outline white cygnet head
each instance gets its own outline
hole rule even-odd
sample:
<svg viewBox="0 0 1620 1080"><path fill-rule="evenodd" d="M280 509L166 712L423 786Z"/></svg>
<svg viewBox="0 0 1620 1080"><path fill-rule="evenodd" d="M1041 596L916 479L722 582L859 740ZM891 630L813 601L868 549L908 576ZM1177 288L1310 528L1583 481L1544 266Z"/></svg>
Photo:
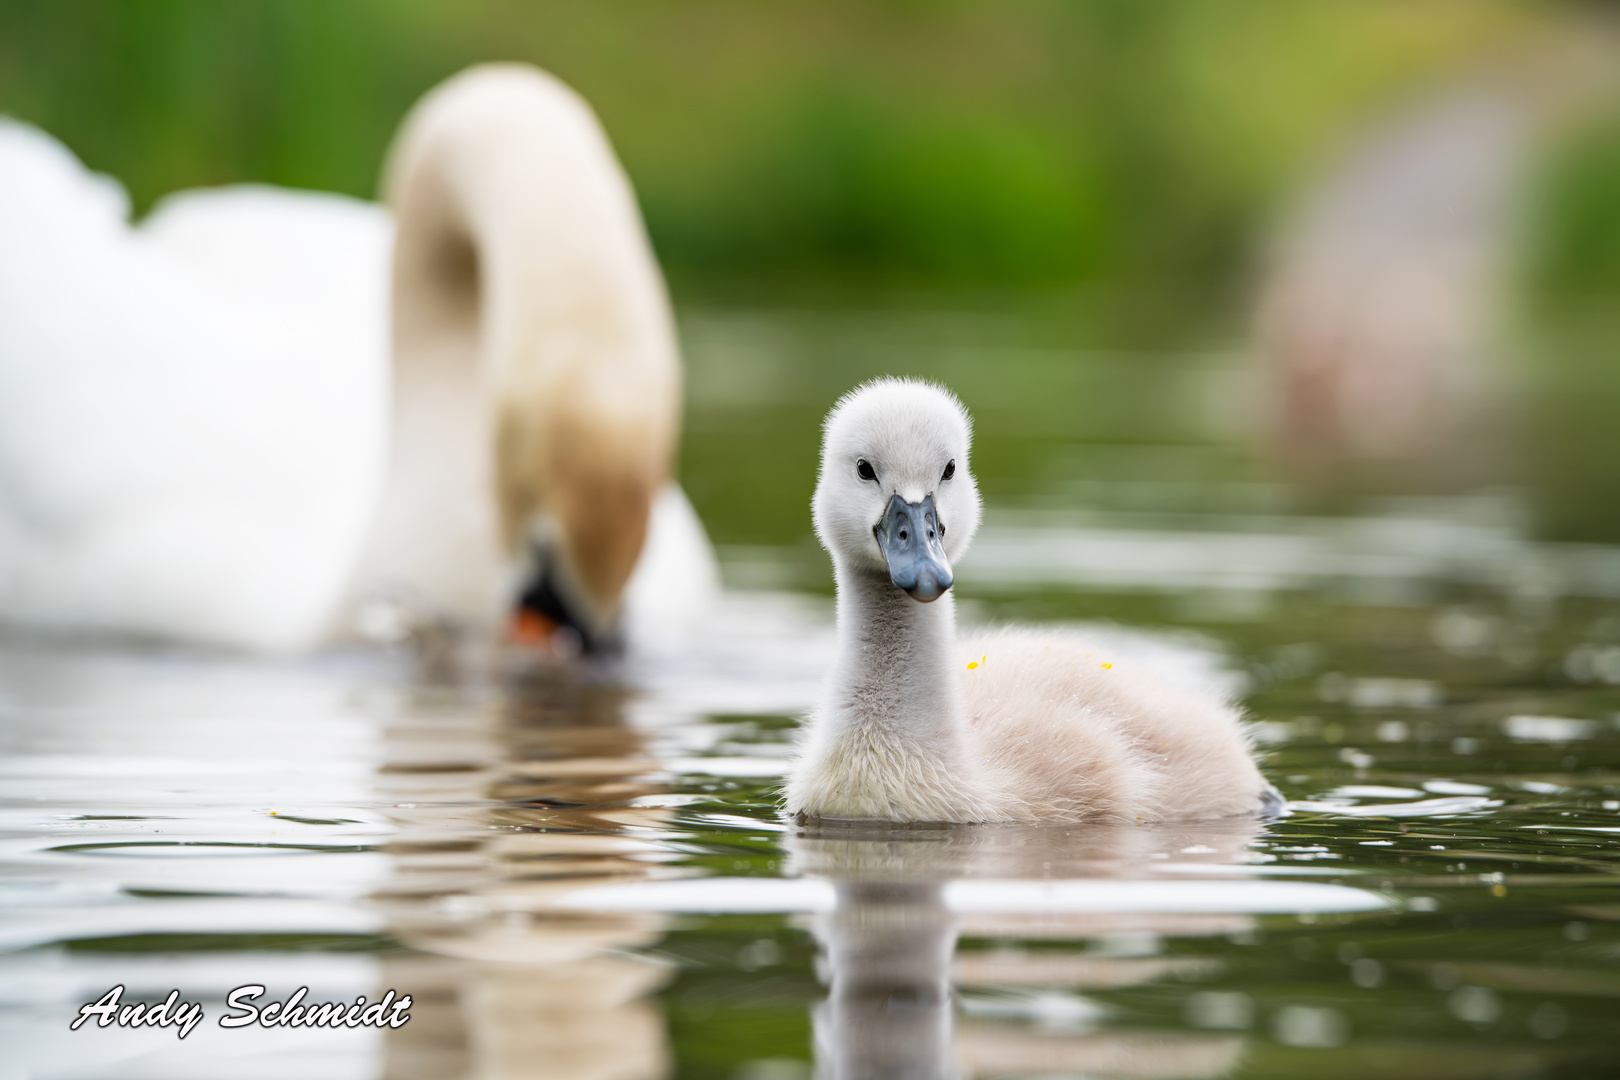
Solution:
<svg viewBox="0 0 1620 1080"><path fill-rule="evenodd" d="M923 603L934 600L953 584L951 564L966 553L980 520L980 499L969 466L971 422L961 403L948 390L919 380L884 378L860 386L839 400L825 421L820 473L812 507L816 534L838 566L887 574L894 585Z"/></svg>

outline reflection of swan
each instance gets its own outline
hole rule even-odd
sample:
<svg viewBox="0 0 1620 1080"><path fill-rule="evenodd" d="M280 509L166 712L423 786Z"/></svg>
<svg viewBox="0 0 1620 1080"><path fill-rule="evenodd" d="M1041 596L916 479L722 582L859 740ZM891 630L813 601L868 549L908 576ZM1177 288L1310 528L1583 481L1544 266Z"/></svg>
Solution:
<svg viewBox="0 0 1620 1080"><path fill-rule="evenodd" d="M1259 830L1256 819L1236 820L1193 831L1100 826L1079 835L1049 828L987 827L970 830L835 826L800 832L787 840L796 871L833 879L838 906L812 924L826 959L830 995L815 1016L816 1047L824 1075L837 1080L897 1076L927 1078L1110 1072L1129 1061L1129 1076L1193 1078L1225 1075L1237 1061L1244 1040L1229 1035L1140 1035L1096 1030L1103 1011L1074 992L1137 985L1172 975L1184 979L1211 975L1211 962L1193 955L1107 955L1109 942L1131 940L1151 954L1160 936L1191 936L1240 930L1253 924L1246 916L1092 914L1081 920L1045 912L1043 923L960 915L946 903L946 886L952 879L994 877L1043 882L1069 874L1109 876L1141 869L1134 860L1152 852L1198 845L1212 864L1236 858ZM966 949L957 957L958 933L979 937L1095 939L1102 948ZM956 1021L955 985L995 990L1013 1013ZM1018 1002L1029 1002L1028 1015L1018 1015Z"/></svg>
<svg viewBox="0 0 1620 1080"><path fill-rule="evenodd" d="M977 490L968 467L969 421L960 404L946 391L918 382L887 380L867 385L844 398L828 417L814 511L817 534L832 555L838 587L840 654L786 791L788 812L813 817L923 821L1077 820L1096 816L1140 820L1253 813L1278 801L1252 759L1236 712L1219 700L1174 691L1082 639L1048 632L1003 630L956 648L950 562L963 556L980 519Z"/></svg>
<svg viewBox="0 0 1620 1080"><path fill-rule="evenodd" d="M179 195L131 231L123 192L40 133L8 121L0 129L0 618L41 627L143 634L267 648L303 647L345 630L376 596L402 602L406 613L487 629L522 595L532 626L569 625L589 644L615 636L623 595L678 614L713 585L712 557L684 497L666 485L678 414L680 371L667 301L628 185L589 108L561 84L533 70L505 66L468 72L431 94L405 123L387 184L398 221L392 282L394 362L391 420L387 361L390 223L384 212L353 200L252 188ZM632 583L651 517L652 542Z"/></svg>
<svg viewBox="0 0 1620 1080"><path fill-rule="evenodd" d="M623 805L626 800L658 791L643 778L648 766L647 739L624 718L625 692L612 686L576 682L542 668L498 710L397 731L379 793L400 832L390 851L396 880L373 898L387 915L391 934L412 949L385 960L380 987L407 987L418 1000L410 1025L386 1033L384 1076L391 1080L452 1076L547 1080L660 1080L671 1071L669 1040L661 1008L651 997L671 974L669 966L636 954L661 939L667 919L655 914L555 910L557 896L591 885L644 881L653 875L658 845L626 834L668 827L669 809ZM446 773L445 761L470 759L485 767Z"/></svg>

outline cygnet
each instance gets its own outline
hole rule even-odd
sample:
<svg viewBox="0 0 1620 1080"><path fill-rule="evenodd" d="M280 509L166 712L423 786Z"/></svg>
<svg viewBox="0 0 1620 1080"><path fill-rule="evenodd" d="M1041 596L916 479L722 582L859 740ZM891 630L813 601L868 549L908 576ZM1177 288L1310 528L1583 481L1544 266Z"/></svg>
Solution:
<svg viewBox="0 0 1620 1080"><path fill-rule="evenodd" d="M980 500L969 464L971 422L960 401L941 387L914 380L882 379L859 387L839 401L827 418L813 513L816 534L833 559L837 588L838 654L785 787L785 811L799 820L838 819L966 823L1190 820L1273 813L1282 807L1281 795L1261 776L1240 713L1220 695L1171 686L1107 645L1067 630L1007 627L956 638L952 565L965 555L981 518Z"/></svg>

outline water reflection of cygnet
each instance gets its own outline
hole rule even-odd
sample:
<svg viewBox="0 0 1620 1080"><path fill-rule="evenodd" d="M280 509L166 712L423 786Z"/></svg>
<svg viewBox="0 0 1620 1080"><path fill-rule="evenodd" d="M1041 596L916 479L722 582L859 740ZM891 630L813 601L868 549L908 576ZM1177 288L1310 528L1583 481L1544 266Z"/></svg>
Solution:
<svg viewBox="0 0 1620 1080"><path fill-rule="evenodd" d="M409 726L398 728L382 780L400 827L393 883L378 896L393 935L416 952L384 962L384 982L415 996L412 1023L388 1033L383 1074L391 1080L443 1077L648 1080L668 1074L670 1055L663 1017L646 996L665 980L667 968L627 954L660 938L665 920L658 914L553 910L555 898L584 886L642 881L655 872L657 847L641 834L662 828L668 810L621 805L659 790L641 778L651 767L642 735L625 724L623 690L540 672L504 700L472 705L456 700L414 703Z"/></svg>
<svg viewBox="0 0 1620 1080"><path fill-rule="evenodd" d="M1209 963L1201 958L1158 955L1160 938L1247 932L1254 923L1249 914L1062 910L1060 906L960 902L975 887L1141 877L1146 865L1171 853L1177 862L1208 863L1211 872L1236 861L1264 826L1251 818L1176 827L929 827L831 826L802 830L788 840L794 871L833 881L837 906L812 924L824 957L829 996L815 1014L816 1051L824 1075L841 1080L1072 1073L1142 1077L1214 1077L1231 1070L1244 1048L1241 1036L1116 1033L1095 1030L1104 1010L1077 992L1142 984L1164 977L1197 977ZM957 948L959 938L1088 941L1087 948ZM955 1002L957 987L981 993Z"/></svg>

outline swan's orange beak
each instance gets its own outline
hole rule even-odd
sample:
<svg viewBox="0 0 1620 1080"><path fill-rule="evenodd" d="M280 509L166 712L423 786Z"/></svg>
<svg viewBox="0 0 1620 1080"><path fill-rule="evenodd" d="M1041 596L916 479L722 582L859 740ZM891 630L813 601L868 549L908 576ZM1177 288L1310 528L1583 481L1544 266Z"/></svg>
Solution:
<svg viewBox="0 0 1620 1080"><path fill-rule="evenodd" d="M611 632L601 633L579 616L579 608L567 601L568 591L559 587L554 569L541 552L540 570L533 581L522 591L512 611L508 628L509 640L515 644L543 648L560 655L613 652L619 647L617 639Z"/></svg>
<svg viewBox="0 0 1620 1080"><path fill-rule="evenodd" d="M513 612L509 626L509 639L516 644L534 647L549 647L555 633L561 625L539 613L519 605Z"/></svg>

